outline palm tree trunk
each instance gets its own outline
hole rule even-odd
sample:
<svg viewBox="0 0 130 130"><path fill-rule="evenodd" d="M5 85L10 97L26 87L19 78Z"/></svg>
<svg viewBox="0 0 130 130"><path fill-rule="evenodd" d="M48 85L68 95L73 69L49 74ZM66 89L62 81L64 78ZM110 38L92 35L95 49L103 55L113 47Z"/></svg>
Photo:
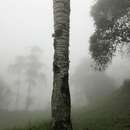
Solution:
<svg viewBox="0 0 130 130"><path fill-rule="evenodd" d="M53 65L54 77L53 84L52 103L52 126L53 130L72 130L71 117L71 104L70 100L69 81L69 72L68 74L69 68L69 34L70 16L70 0L53 0L54 16L54 59Z"/></svg>

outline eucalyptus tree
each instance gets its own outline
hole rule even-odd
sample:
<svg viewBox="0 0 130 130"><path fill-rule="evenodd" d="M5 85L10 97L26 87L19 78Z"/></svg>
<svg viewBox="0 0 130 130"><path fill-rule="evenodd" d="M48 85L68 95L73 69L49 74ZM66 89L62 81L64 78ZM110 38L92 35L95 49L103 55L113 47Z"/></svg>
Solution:
<svg viewBox="0 0 130 130"><path fill-rule="evenodd" d="M71 118L71 102L70 100L69 81L69 38L70 18L70 0L53 0L53 4L54 22L54 35L53 33L54 41L54 59L53 66L54 76L53 83L52 102L52 126L53 130L70 130L72 129Z"/></svg>
<svg viewBox="0 0 130 130"><path fill-rule="evenodd" d="M94 34L91 36L90 41L90 51L92 56L96 62L96 64L100 70L103 69L105 69L112 60L113 57L117 51L125 53L130 51L129 49L130 47L130 5L130 1L128 0L97 0L96 4L93 6L92 11L91 13L94 19L96 27Z"/></svg>

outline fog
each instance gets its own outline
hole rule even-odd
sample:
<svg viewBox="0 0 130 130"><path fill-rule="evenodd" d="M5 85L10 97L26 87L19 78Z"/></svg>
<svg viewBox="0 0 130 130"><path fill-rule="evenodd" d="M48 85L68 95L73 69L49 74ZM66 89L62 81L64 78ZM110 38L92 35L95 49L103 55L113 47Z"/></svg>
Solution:
<svg viewBox="0 0 130 130"><path fill-rule="evenodd" d="M16 94L17 96L16 86L15 82L17 78L17 72L16 76L8 71L9 66L16 63L16 58L19 56L28 57L30 54L30 50L32 47L41 48L42 52L39 57L39 62L43 64L43 68L39 72L44 74L45 77L42 85L38 84L33 88L32 93L33 102L29 109L30 110L45 110L50 108L50 103L53 79L53 71L52 67L53 59L53 40L52 36L53 32L53 20L52 1L38 0L39 1L33 0L0 0L0 66L1 90L6 87L5 95L8 95L3 107L2 109L7 109L11 111L18 110L25 110L26 99L27 93L27 85L25 80L27 75L23 74L22 75L21 85L19 89L20 96L19 103L18 107L16 107ZM93 19L90 15L90 10L92 5L94 4L95 0L79 0L71 0L71 17L70 40L70 88L72 96L72 105L75 107L79 107L84 106L89 104L89 98L93 99L90 97L96 98L96 96L100 96L101 93L105 95L110 93L121 86L124 80L130 78L130 71L129 69L130 61L128 57L122 57L117 55L113 60L112 64L109 67L105 72L96 72L92 67L93 62L89 53L89 39L93 32L95 28Z"/></svg>
<svg viewBox="0 0 130 130"><path fill-rule="evenodd" d="M0 39L0 51L1 67L0 69L1 75L5 77L5 80L10 81L10 77L9 73L7 69L9 64L13 64L15 61L15 57L18 56L24 56L28 53L30 48L34 46L38 46L42 49L43 53L42 62L47 65L46 66L47 68L46 75L48 79L48 84L47 88L44 93L44 95L49 95L50 96L52 88L52 72L53 50L53 41L52 37L53 29L53 20L52 1L48 2L39 0L40 1L28 0L21 1L17 0L12 0L10 1L6 0L4 1L0 1L0 17L1 21L0 28L1 26L0 34L1 38ZM88 49L89 43L88 43L90 35L91 35L94 29L93 24L92 18L91 18L89 13L91 5L92 5L92 1L87 2L83 0L82 2L78 2L73 1L71 2L73 10L71 12L71 31L70 36L71 34L70 43L70 58L71 62L70 67L70 75L76 70L76 66L83 60L83 58L88 56ZM40 98L44 100L45 96ZM78 18L82 16L82 20ZM47 104L44 101L43 105ZM77 8L79 8L78 12ZM48 100L51 98L47 99Z"/></svg>

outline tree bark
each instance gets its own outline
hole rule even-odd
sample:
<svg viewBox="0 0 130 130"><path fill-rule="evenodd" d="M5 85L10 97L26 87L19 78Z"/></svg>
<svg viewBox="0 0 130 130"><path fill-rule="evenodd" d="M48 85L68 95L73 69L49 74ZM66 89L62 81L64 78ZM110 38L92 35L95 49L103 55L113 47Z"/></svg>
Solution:
<svg viewBox="0 0 130 130"><path fill-rule="evenodd" d="M70 100L69 81L69 35L70 17L70 0L53 0L54 22L54 57L53 68L54 76L53 83L52 102L52 129L55 130L72 130L71 115L71 104Z"/></svg>

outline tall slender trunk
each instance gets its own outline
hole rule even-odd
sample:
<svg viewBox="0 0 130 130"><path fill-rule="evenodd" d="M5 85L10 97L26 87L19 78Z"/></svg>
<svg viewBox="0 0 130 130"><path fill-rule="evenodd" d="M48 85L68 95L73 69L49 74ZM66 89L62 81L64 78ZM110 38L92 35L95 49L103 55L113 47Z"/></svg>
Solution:
<svg viewBox="0 0 130 130"><path fill-rule="evenodd" d="M32 86L30 82L29 83L27 91L26 103L25 110L28 111L30 107L31 103L31 94Z"/></svg>
<svg viewBox="0 0 130 130"><path fill-rule="evenodd" d="M20 94L20 91L19 93L20 86L19 85L15 86L18 87L16 89L17 93L16 91L16 97L15 106L16 108L14 109L18 110L19 108L19 100L20 96L19 98Z"/></svg>
<svg viewBox="0 0 130 130"><path fill-rule="evenodd" d="M16 90L16 96L15 105L15 109L18 110L19 108L20 92L21 82L21 78L20 74L19 74L16 81L15 80Z"/></svg>
<svg viewBox="0 0 130 130"><path fill-rule="evenodd" d="M53 84L52 103L52 126L53 130L72 130L71 117L71 104L70 100L69 81L69 38L69 34L70 16L70 0L53 0L54 16L54 58L53 67L54 75Z"/></svg>

